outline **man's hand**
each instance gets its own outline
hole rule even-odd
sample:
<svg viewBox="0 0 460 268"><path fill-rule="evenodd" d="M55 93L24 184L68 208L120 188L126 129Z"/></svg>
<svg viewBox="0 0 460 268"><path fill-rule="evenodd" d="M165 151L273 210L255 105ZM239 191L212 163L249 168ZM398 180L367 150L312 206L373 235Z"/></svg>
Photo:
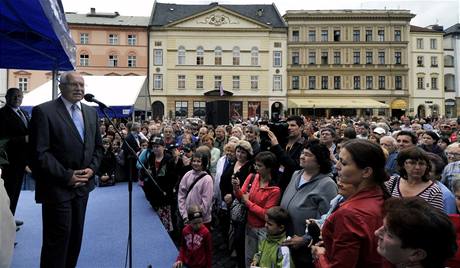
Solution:
<svg viewBox="0 0 460 268"><path fill-rule="evenodd" d="M305 243L303 237L295 235L290 239L286 239L282 244L284 246L292 247L296 249L304 245L305 245Z"/></svg>
<svg viewBox="0 0 460 268"><path fill-rule="evenodd" d="M273 146L278 145L279 143L276 136L272 131L268 130L267 133L268 131L268 136L270 139L272 147Z"/></svg>
<svg viewBox="0 0 460 268"><path fill-rule="evenodd" d="M69 186L73 186L74 188L84 186L93 175L93 170L89 168L85 168L87 169L79 170L75 170L73 175L68 184Z"/></svg>

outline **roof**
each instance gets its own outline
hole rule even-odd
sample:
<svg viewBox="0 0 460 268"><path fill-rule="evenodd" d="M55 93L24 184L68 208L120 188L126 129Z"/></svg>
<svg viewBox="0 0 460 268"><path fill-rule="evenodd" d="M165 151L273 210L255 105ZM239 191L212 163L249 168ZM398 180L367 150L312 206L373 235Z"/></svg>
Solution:
<svg viewBox="0 0 460 268"><path fill-rule="evenodd" d="M450 27L445 30L445 35L453 34L457 33L458 35L460 32L460 23L458 23Z"/></svg>
<svg viewBox="0 0 460 268"><path fill-rule="evenodd" d="M132 26L147 27L149 22L149 17L135 16L122 16L116 14L118 13L112 13L115 15L110 16L104 13L101 13L100 16L90 14L86 14L66 13L66 19L69 24L77 24L96 25L119 26Z"/></svg>
<svg viewBox="0 0 460 268"><path fill-rule="evenodd" d="M410 25L410 32L422 32L439 33L443 33L432 29L431 29L423 27L416 26L412 25Z"/></svg>
<svg viewBox="0 0 460 268"><path fill-rule="evenodd" d="M215 8L216 7L221 7L227 9L240 15L257 21L265 25L269 25L274 28L286 28L287 26L274 4L270 5L220 5L217 3L212 3L208 5L186 5L180 4L158 3L158 2L154 4L150 21L150 26L163 26L171 23Z"/></svg>

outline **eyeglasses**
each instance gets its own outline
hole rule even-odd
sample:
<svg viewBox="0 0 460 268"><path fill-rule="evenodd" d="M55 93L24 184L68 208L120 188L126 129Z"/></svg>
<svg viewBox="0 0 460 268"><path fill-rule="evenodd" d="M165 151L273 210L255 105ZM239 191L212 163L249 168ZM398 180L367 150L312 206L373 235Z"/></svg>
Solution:
<svg viewBox="0 0 460 268"><path fill-rule="evenodd" d="M425 161L421 160L417 161L415 160L407 159L405 162L405 164L412 166L414 166L418 165L420 167L426 167L427 165L427 163Z"/></svg>
<svg viewBox="0 0 460 268"><path fill-rule="evenodd" d="M448 151L447 156L456 157L460 157L460 153L455 153L449 152Z"/></svg>

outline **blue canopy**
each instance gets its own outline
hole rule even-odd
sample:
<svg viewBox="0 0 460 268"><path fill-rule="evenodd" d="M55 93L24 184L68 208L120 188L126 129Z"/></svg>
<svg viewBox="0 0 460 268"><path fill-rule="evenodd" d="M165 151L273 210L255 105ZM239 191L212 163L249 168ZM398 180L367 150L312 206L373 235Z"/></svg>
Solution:
<svg viewBox="0 0 460 268"><path fill-rule="evenodd" d="M76 47L74 42L71 37L70 32L65 17L61 0L0 0L0 68L42 70L73 70L75 66L75 57Z"/></svg>

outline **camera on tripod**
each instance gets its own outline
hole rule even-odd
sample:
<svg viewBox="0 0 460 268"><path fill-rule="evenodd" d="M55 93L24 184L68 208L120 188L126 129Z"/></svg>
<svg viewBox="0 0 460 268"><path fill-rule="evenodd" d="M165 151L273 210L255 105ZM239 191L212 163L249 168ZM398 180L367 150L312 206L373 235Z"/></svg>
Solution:
<svg viewBox="0 0 460 268"><path fill-rule="evenodd" d="M266 151L270 150L271 144L271 142L267 131L264 131L264 127L262 126L266 126L271 130L269 131L273 132L277 139L280 145L283 146L287 143L287 139L289 135L288 124L286 121L263 121L259 123L260 127L260 143L261 149L262 151Z"/></svg>

